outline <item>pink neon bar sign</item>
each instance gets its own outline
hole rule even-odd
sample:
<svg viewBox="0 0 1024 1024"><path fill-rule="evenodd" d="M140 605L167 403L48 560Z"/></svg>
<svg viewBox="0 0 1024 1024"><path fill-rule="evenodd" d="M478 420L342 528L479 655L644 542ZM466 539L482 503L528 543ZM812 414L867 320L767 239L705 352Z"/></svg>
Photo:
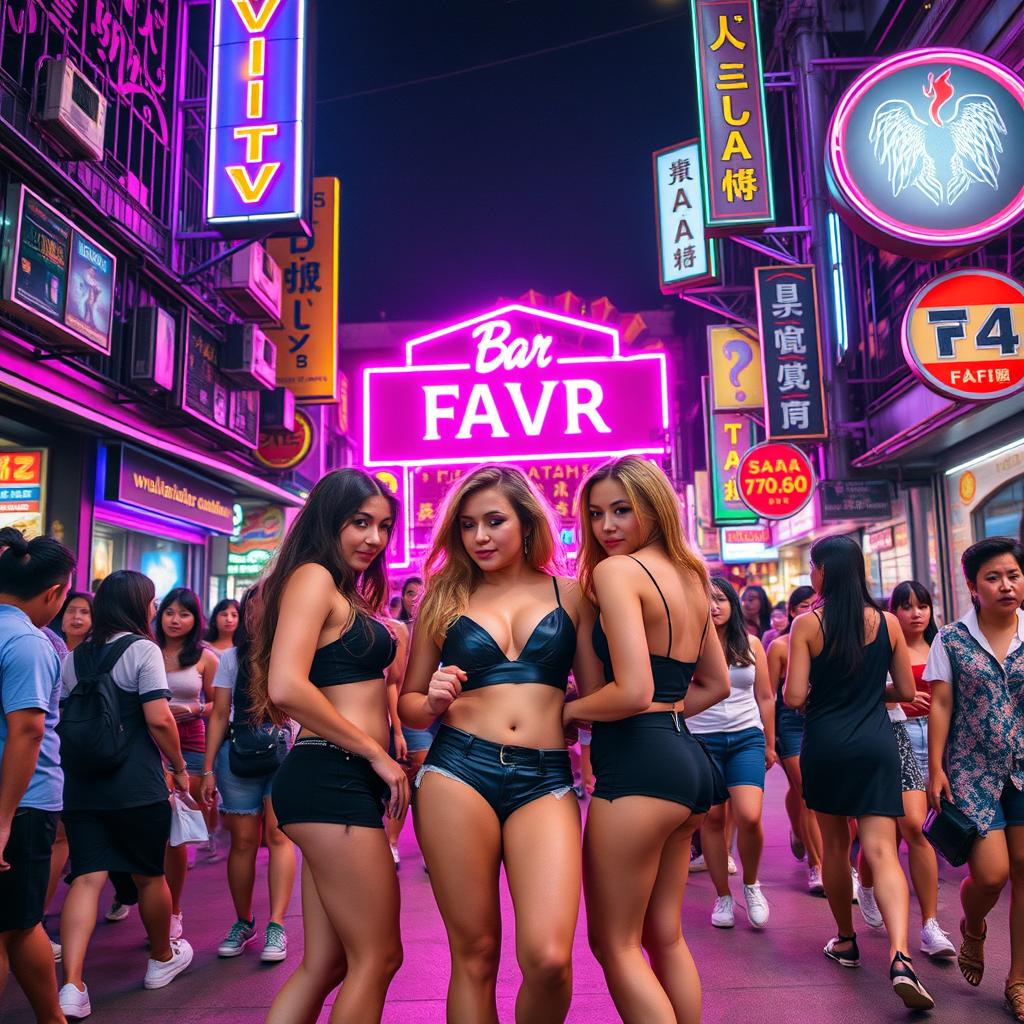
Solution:
<svg viewBox="0 0 1024 1024"><path fill-rule="evenodd" d="M667 367L664 352L623 356L616 328L512 303L406 342L404 365L366 368L363 379L364 461L366 466L466 464L489 460L522 460L664 453L668 422Z"/></svg>

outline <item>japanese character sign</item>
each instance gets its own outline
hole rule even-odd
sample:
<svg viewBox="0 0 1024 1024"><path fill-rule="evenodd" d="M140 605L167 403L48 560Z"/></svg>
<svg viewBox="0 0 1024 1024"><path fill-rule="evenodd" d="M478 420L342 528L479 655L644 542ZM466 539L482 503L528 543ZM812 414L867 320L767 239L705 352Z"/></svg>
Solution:
<svg viewBox="0 0 1024 1024"><path fill-rule="evenodd" d="M701 128L701 180L707 183L704 196L707 230L712 233L754 225L766 225L774 222L774 202L770 172L758 18L756 0L691 0Z"/></svg>
<svg viewBox="0 0 1024 1024"><path fill-rule="evenodd" d="M755 270L758 315L761 337L765 421L769 440L824 439L827 435L827 418L823 389L814 266L762 266Z"/></svg>
<svg viewBox="0 0 1024 1024"><path fill-rule="evenodd" d="M277 346L277 384L291 388L299 402L307 404L324 404L338 401L338 267L340 184L337 178L327 177L314 180L312 237L274 238L267 243L270 253L283 269L282 306L282 328L266 330Z"/></svg>
<svg viewBox="0 0 1024 1024"><path fill-rule="evenodd" d="M711 403L710 382L705 378L705 423L707 447L707 460L711 498L712 524L716 526L756 523L757 518L741 499L737 481L737 473L742 457L756 442L756 429L751 420L739 412L714 410Z"/></svg>
<svg viewBox="0 0 1024 1024"><path fill-rule="evenodd" d="M705 284L717 279L717 242L706 235L704 219L704 203L698 144L692 141L655 152L653 156L661 289L664 294L679 292L687 285Z"/></svg>

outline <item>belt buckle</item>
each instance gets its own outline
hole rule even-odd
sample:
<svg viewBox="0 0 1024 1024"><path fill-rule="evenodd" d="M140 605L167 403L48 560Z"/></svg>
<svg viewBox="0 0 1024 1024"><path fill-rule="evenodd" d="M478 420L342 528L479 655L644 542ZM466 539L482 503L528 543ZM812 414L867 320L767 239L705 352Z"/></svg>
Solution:
<svg viewBox="0 0 1024 1024"><path fill-rule="evenodd" d="M499 749L499 763L503 766L513 766L514 762L508 761L505 760L505 753L506 745L502 745Z"/></svg>

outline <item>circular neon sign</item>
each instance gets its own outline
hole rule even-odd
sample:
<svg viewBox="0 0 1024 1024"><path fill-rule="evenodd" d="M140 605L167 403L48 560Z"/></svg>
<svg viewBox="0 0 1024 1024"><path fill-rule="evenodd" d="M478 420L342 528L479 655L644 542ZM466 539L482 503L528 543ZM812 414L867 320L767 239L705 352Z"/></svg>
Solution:
<svg viewBox="0 0 1024 1024"><path fill-rule="evenodd" d="M968 251L1005 230L1024 213L1024 83L1006 67L980 54L957 49L933 48L904 52L886 59L859 76L844 93L831 120L826 145L826 169L829 186L838 209L854 230L874 244L894 252L931 259Z"/></svg>
<svg viewBox="0 0 1024 1024"><path fill-rule="evenodd" d="M300 409L296 409L294 427L292 431L281 430L261 431L259 448L254 453L256 459L270 470L285 471L296 467L304 460L311 450L315 435L315 428L307 414Z"/></svg>
<svg viewBox="0 0 1024 1024"><path fill-rule="evenodd" d="M904 356L913 373L931 390L958 401L988 401L1007 397L1024 389L1024 285L998 272L972 268L945 273L930 281L914 295L903 318L901 337Z"/></svg>
<svg viewBox="0 0 1024 1024"><path fill-rule="evenodd" d="M811 499L816 484L813 468L806 454L794 445L783 442L764 442L749 449L741 459L736 478L741 499L749 509L763 519L785 519L799 512Z"/></svg>

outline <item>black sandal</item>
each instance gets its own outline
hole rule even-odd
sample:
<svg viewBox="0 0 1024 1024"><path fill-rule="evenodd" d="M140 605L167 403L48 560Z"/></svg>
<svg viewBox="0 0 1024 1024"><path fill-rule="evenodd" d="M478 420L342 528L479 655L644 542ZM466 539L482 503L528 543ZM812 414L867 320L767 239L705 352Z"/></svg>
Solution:
<svg viewBox="0 0 1024 1024"><path fill-rule="evenodd" d="M915 1010L931 1010L934 1006L934 1000L921 983L913 969L912 960L898 951L892 961L890 968L890 978L894 992L900 997L906 1007Z"/></svg>
<svg viewBox="0 0 1024 1024"><path fill-rule="evenodd" d="M851 968L859 967L860 963L859 950L856 939L856 935L844 936L840 934L828 942L823 950L824 954L844 967ZM847 943L852 944L848 950L842 951L835 948L838 944Z"/></svg>

